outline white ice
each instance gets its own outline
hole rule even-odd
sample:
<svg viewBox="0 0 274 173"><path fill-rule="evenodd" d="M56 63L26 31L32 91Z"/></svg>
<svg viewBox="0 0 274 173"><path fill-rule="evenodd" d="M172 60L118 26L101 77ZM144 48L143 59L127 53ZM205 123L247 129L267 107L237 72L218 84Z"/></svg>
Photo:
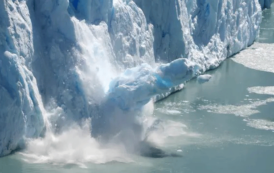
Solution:
<svg viewBox="0 0 274 173"><path fill-rule="evenodd" d="M245 66L256 70L264 71L274 73L274 59L272 55L274 54L274 46L273 44L259 43L254 43L253 45L235 56L235 57L232 58L232 60Z"/></svg>
<svg viewBox="0 0 274 173"><path fill-rule="evenodd" d="M197 77L198 84L199 83L204 83L209 81L212 77L211 75L207 74L203 75L201 75Z"/></svg>

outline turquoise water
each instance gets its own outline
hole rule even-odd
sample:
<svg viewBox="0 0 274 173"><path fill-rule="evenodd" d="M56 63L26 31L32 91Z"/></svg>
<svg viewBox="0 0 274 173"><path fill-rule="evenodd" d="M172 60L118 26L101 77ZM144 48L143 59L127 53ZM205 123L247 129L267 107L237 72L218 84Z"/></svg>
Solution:
<svg viewBox="0 0 274 173"><path fill-rule="evenodd" d="M120 172L165 173L221 173L255 173L259 172L266 173L270 173L274 172L274 96L270 90L267 94L258 94L266 91L266 86L274 86L274 74L247 68L228 59L217 69L207 73L212 75L212 79L206 83L200 84L194 79L186 84L185 89L155 104L154 117L161 119L164 125L155 136L155 140L159 140L158 143L161 148L167 152L179 154L182 157L149 158L137 156L132 156L132 163L124 163L112 162L104 164L88 164L86 168L81 168L76 165L72 165L60 166L53 163L41 164L29 163L23 160L23 156L17 153L0 159L0 173L46 173L50 172L55 173L76 173L103 172L122 173ZM265 10L260 37L257 42L270 43L274 43L274 22L272 22L274 17L273 11ZM251 87L256 87L260 85L261 89L253 88L253 92L249 92Z"/></svg>

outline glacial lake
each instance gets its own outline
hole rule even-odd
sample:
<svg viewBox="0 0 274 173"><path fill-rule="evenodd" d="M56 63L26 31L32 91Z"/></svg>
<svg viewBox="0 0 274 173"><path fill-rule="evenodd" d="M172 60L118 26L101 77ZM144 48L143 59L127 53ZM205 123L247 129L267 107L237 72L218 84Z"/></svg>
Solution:
<svg viewBox="0 0 274 173"><path fill-rule="evenodd" d="M23 157L17 153L6 157L0 158L0 173L73 173L104 172L119 173L123 172L134 173L230 173L270 173L274 172L274 73L255 70L235 62L232 57L224 62L218 69L206 73L213 76L208 82L200 84L194 79L188 82L183 90L172 95L154 105L155 109L153 115L162 120L166 124L156 136L160 146L164 151L172 153L177 153L180 157L148 158L134 155L131 163L125 163L111 162L103 164L88 164L86 168L81 168L75 165L70 165L60 166L53 163L43 164L29 163L23 160ZM264 43L274 43L274 10L265 10L260 36L257 42ZM274 54L268 55L274 58Z"/></svg>

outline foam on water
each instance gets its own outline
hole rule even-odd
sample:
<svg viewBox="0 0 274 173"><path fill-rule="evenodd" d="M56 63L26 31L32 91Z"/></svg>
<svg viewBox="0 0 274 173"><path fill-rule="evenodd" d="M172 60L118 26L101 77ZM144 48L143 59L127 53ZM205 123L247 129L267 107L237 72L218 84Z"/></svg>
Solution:
<svg viewBox="0 0 274 173"><path fill-rule="evenodd" d="M250 104L238 105L240 106L234 105L221 105L215 104L203 105L198 108L201 110L206 110L209 112L211 112L221 114L230 114L242 117L247 117L254 114L258 113L260 112L256 109L260 106L265 105L270 102L274 102L274 98L269 98L265 100L251 101L251 103Z"/></svg>
<svg viewBox="0 0 274 173"><path fill-rule="evenodd" d="M24 157L24 160L31 163L48 163L56 165L65 165L70 164L77 165L81 167L86 167L85 163L91 163L100 164L114 161L121 162L130 162L132 161L129 157L124 150L122 146L119 146L112 144L111 147L102 147L98 141L90 135L90 129L89 124L91 123L87 121L84 126L74 125L67 130L59 134L47 133L44 138L35 139L31 140L27 140L27 146L26 150L21 153Z"/></svg>
<svg viewBox="0 0 274 173"><path fill-rule="evenodd" d="M242 145L264 146L274 146L274 139L273 137L265 138L264 136L260 135L243 135L239 137L232 136L230 135L226 135L220 136L217 138L213 135L204 135L204 137L199 141L193 141L196 143L192 143L193 145L204 146L217 146L221 145L225 143L230 143Z"/></svg>
<svg viewBox="0 0 274 173"><path fill-rule="evenodd" d="M258 129L263 130L267 130L274 131L274 122L272 121L261 119L248 119L244 120L246 121L248 126Z"/></svg>
<svg viewBox="0 0 274 173"><path fill-rule="evenodd" d="M248 88L249 93L261 94L268 95L274 95L274 86L269 86L265 87L261 86L256 86L258 87L252 87Z"/></svg>
<svg viewBox="0 0 274 173"><path fill-rule="evenodd" d="M167 120L169 121L164 121L157 124L154 130L150 132L148 137L147 138L148 141L153 143L157 145L158 146L168 148L166 147L176 146L179 144L181 145L188 142L186 141L189 139L196 139L201 137L201 135L197 133L191 132L186 125L180 122L173 121L171 120ZM180 139L177 138L180 137Z"/></svg>
<svg viewBox="0 0 274 173"><path fill-rule="evenodd" d="M274 131L274 122L268 120L262 119L251 119L249 118L251 115L259 113L259 110L256 109L260 106L268 104L266 103L274 102L274 98L269 98L265 100L258 100L246 99L250 101L250 104L240 105L239 106L233 105L204 105L199 107L199 109L204 110L208 110L206 111L215 113L224 114L230 114L242 117L245 117L244 121L246 122L247 126L257 129ZM274 90L273 86L269 86L265 87L261 86L256 86L258 87L252 87L248 88L248 92L251 93L266 95L274 95Z"/></svg>
<svg viewBox="0 0 274 173"><path fill-rule="evenodd" d="M264 71L274 73L274 60L273 56L274 52L274 44L256 43L255 42L252 46L241 52L234 57L233 56L232 60L245 66L256 70Z"/></svg>
<svg viewBox="0 0 274 173"><path fill-rule="evenodd" d="M267 120L263 119L246 119L243 121L246 121L248 126L258 129L263 130L267 130L274 131L274 122L272 121ZM251 93L266 95L274 95L274 87L272 86L268 86L264 87L262 86L258 86L256 87L252 87L248 88L248 91Z"/></svg>
<svg viewBox="0 0 274 173"><path fill-rule="evenodd" d="M157 111L158 111L165 114L172 115L180 115L181 113L181 111L173 108L174 109L170 108L172 109L168 109L164 107L165 108L158 108Z"/></svg>

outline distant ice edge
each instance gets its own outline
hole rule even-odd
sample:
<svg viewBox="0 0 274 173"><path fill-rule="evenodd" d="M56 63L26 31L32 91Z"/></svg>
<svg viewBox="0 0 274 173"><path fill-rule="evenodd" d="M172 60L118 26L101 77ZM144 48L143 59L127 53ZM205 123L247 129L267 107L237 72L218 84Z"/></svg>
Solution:
<svg viewBox="0 0 274 173"><path fill-rule="evenodd" d="M229 0L194 1L190 0L149 1L145 0L106 0L102 1L92 0L58 0L54 1L36 0L2 0L0 4L0 143L0 156L7 155L20 146L25 138L39 137L44 131L50 120L61 124L70 121L78 121L95 115L99 112L98 108L104 99L117 100L116 104L124 110L141 108L152 96L171 92L174 87L181 88L183 82L210 69L215 68L225 59L252 44L258 34L261 20L261 7L270 7L271 0L241 0L237 1ZM165 61L167 65L157 65ZM125 100L117 98L129 98Z"/></svg>

